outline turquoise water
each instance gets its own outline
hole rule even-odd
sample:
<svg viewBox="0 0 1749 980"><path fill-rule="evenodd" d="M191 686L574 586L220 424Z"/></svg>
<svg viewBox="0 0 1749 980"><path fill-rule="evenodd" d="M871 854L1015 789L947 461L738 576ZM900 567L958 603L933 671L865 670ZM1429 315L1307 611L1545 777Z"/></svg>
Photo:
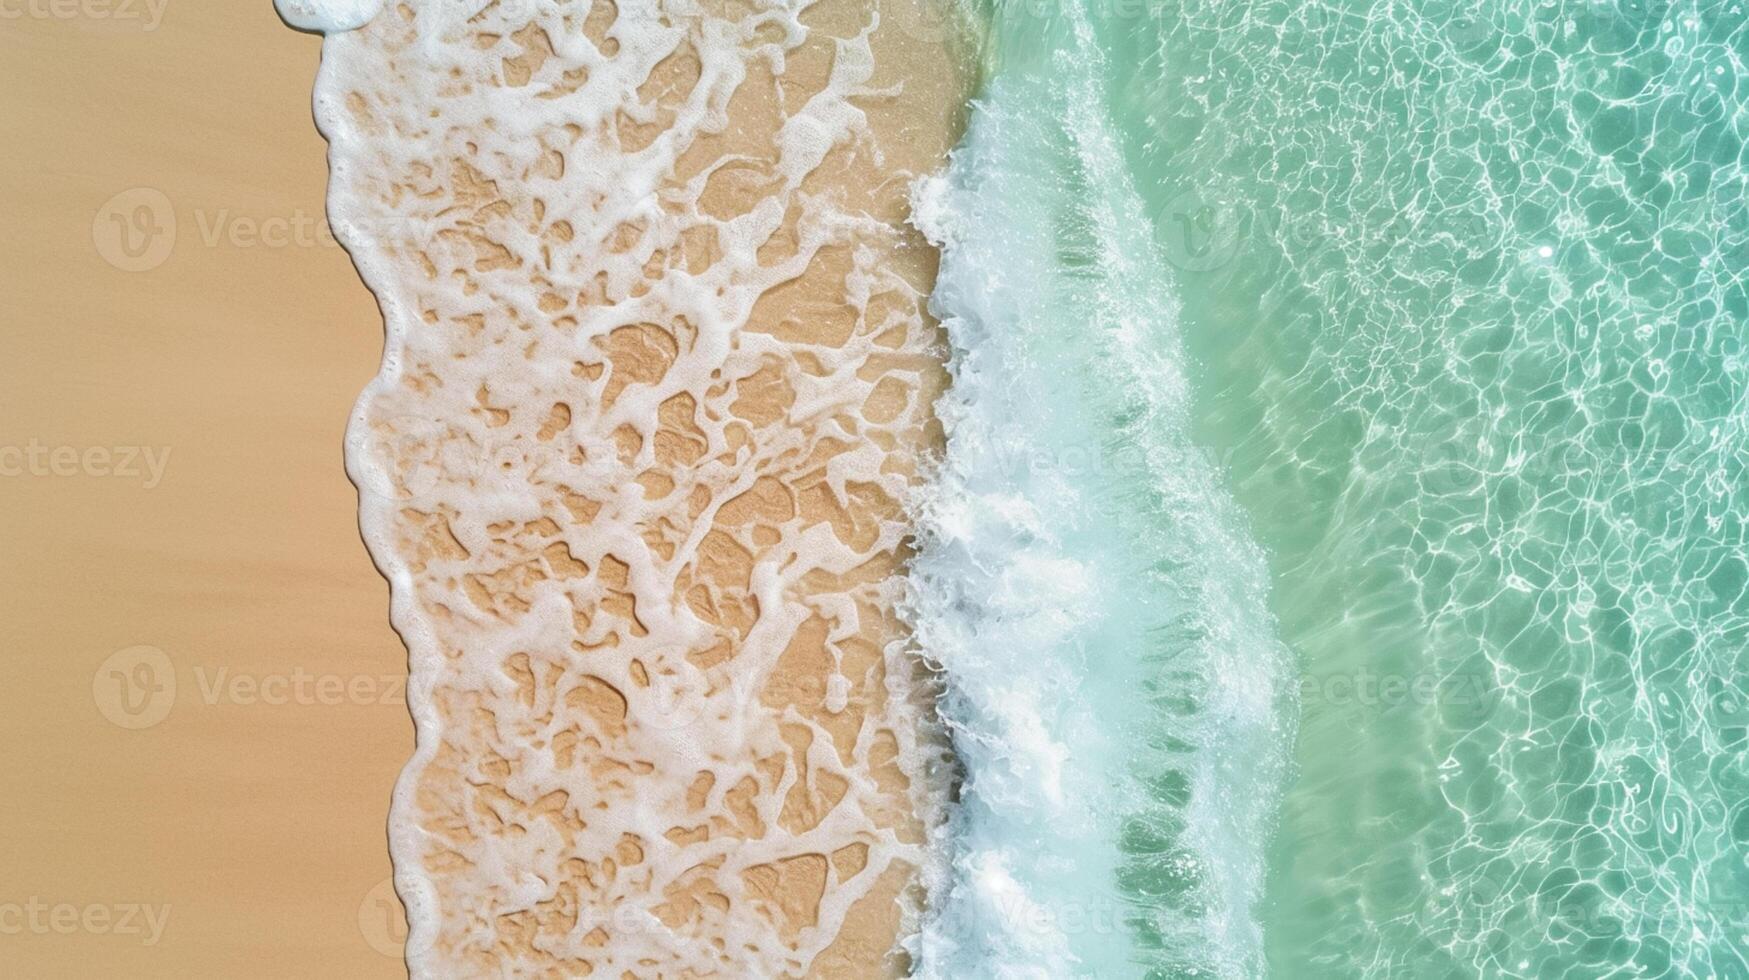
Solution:
<svg viewBox="0 0 1749 980"><path fill-rule="evenodd" d="M953 391L939 406L951 447L921 511L922 553L913 566L913 616L921 646L942 663L949 683L943 707L967 773L929 923L921 939L925 976L945 978L1248 974L1261 970L1262 939L1251 911L1263 894L1263 851L1291 740L1292 670L1268 612L1266 565L1210 458L1191 442L1190 392L1166 263L1103 107L1106 68L1092 21L1071 9L1061 18L997 22L998 65L948 174L918 194L919 224L946 248L934 304L954 341Z"/></svg>
<svg viewBox="0 0 1749 980"><path fill-rule="evenodd" d="M1741 2L1056 0L994 5L986 85L950 174L923 196L922 221L947 248L937 303L957 347L948 457L925 507L916 622L946 670L949 719L968 774L923 964L940 976L1749 978L1749 484L1749 177L1749 31Z"/></svg>

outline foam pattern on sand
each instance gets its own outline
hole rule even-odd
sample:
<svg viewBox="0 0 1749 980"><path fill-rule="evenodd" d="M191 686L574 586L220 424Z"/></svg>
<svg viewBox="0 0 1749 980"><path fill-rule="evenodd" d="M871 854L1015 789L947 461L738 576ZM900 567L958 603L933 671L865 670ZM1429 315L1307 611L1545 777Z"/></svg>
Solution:
<svg viewBox="0 0 1749 980"><path fill-rule="evenodd" d="M383 308L389 336L382 370L359 403L346 446L369 546L392 583L394 623L409 644L418 748L399 785L390 825L399 889L410 910L409 961L415 976L865 975L891 948L921 852L940 752L921 724L928 704L893 609L906 529L901 508L943 379L925 306L935 255L904 223L908 181L943 157L953 135L945 122L906 130L881 120L930 118L953 74L943 55L924 83L902 85L876 68L918 38L879 28L881 10L852 2L435 1L386 6L361 29L327 37L315 108L331 147L330 217ZM353 6L302 5L303 25L342 30Z"/></svg>

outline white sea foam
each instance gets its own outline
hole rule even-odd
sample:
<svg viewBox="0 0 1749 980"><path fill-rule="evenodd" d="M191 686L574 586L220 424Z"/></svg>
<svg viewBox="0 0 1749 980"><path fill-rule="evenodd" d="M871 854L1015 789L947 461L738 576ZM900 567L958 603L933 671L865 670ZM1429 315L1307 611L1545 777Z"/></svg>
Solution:
<svg viewBox="0 0 1749 980"><path fill-rule="evenodd" d="M1253 912L1262 892L1263 852L1292 734L1287 655L1272 631L1264 561L1213 467L1190 441L1187 384L1168 277L1104 117L1098 51L1072 2L1056 18L1012 28L1045 54L1009 56L982 97L948 174L918 187L916 220L945 253L933 305L952 337L954 388L937 409L948 431L948 452L932 485L914 499L923 545L912 569L911 619L920 644L945 670L942 710L966 776L958 810L937 843L930 916L917 945L927 978L1048 978L1159 975L1257 976L1262 946Z"/></svg>
<svg viewBox="0 0 1749 980"><path fill-rule="evenodd" d="M321 32L327 34L354 30L370 22L380 11L382 0L274 0L276 10L288 24L302 30Z"/></svg>
<svg viewBox="0 0 1749 980"><path fill-rule="evenodd" d="M392 621L409 646L417 749L397 788L390 824L397 888L409 908L408 963L415 976L558 973L776 976L807 971L864 897L879 894L889 873L920 864L929 758L885 577L908 530L897 505L913 478L904 460L925 433L930 342L918 288L896 269L900 230L824 193L803 190L830 156L881 155L853 98L869 94L874 23L821 47L805 3L760 3L738 20L685 0L403 3L278 1L293 26L328 31L315 96L317 120L331 144L330 218L382 307L388 335L382 370L361 398L347 437L347 467L361 490L362 533L392 585ZM830 61L817 92L777 86L788 58ZM730 115L742 87L771 93ZM782 117L766 138L757 133L771 100Z"/></svg>

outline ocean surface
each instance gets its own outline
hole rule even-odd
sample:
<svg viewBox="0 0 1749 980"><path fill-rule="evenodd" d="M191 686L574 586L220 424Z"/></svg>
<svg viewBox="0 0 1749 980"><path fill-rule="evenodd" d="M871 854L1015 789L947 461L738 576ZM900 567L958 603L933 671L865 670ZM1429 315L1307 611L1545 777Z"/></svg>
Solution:
<svg viewBox="0 0 1749 980"><path fill-rule="evenodd" d="M916 947L926 977L1749 978L1749 446L1749 169L1749 31L1743 2L1654 0L995 0L981 8L986 79L950 170L917 188L917 222L945 251L934 307L952 337L954 388L939 407L950 438L932 487L915 502L921 549L912 569L911 620L947 685L942 710L965 770L960 805L940 840L933 913Z"/></svg>

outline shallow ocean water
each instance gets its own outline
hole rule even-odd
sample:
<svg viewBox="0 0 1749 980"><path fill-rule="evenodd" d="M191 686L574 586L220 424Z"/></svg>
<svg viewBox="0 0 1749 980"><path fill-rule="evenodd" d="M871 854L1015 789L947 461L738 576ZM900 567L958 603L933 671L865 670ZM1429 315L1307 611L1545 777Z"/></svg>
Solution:
<svg viewBox="0 0 1749 980"><path fill-rule="evenodd" d="M966 774L958 810L939 849L944 860L920 950L926 977L1125 976L1141 970L1240 976L1261 969L1261 940L1251 910L1261 896L1266 839L1291 735L1291 670L1268 613L1264 562L1210 459L1192 443L1186 365L1166 264L1102 103L1106 70L1091 17L1069 8L1047 20L998 16L994 29L996 67L950 170L917 193L918 223L945 251L933 304L953 341L953 392L936 406L948 433L948 453L919 507L922 550L912 569L912 618L921 648L942 667L949 686L941 707Z"/></svg>
<svg viewBox="0 0 1749 980"><path fill-rule="evenodd" d="M931 216L948 249L937 302L959 349L944 488L1009 508L982 527L927 508L918 579L940 596L987 594L996 568L1036 570L1031 601L1007 606L938 600L920 611L920 638L942 658L970 792L955 829L949 896L977 898L990 854L1009 855L1003 887L1046 910L1116 902L1122 930L1067 929L1049 962L1023 943L997 946L969 976L1749 977L1749 566L1746 562L1749 276L1749 31L1742 3L1522 0L1357 2L1025 0L993 4L988 87ZM1087 782L1074 835L1059 838L997 709L1025 677L1043 708L1038 750ZM1047 465L996 466L991 445ZM948 902L939 928L983 907ZM1017 875L1013 854L1042 858Z"/></svg>

